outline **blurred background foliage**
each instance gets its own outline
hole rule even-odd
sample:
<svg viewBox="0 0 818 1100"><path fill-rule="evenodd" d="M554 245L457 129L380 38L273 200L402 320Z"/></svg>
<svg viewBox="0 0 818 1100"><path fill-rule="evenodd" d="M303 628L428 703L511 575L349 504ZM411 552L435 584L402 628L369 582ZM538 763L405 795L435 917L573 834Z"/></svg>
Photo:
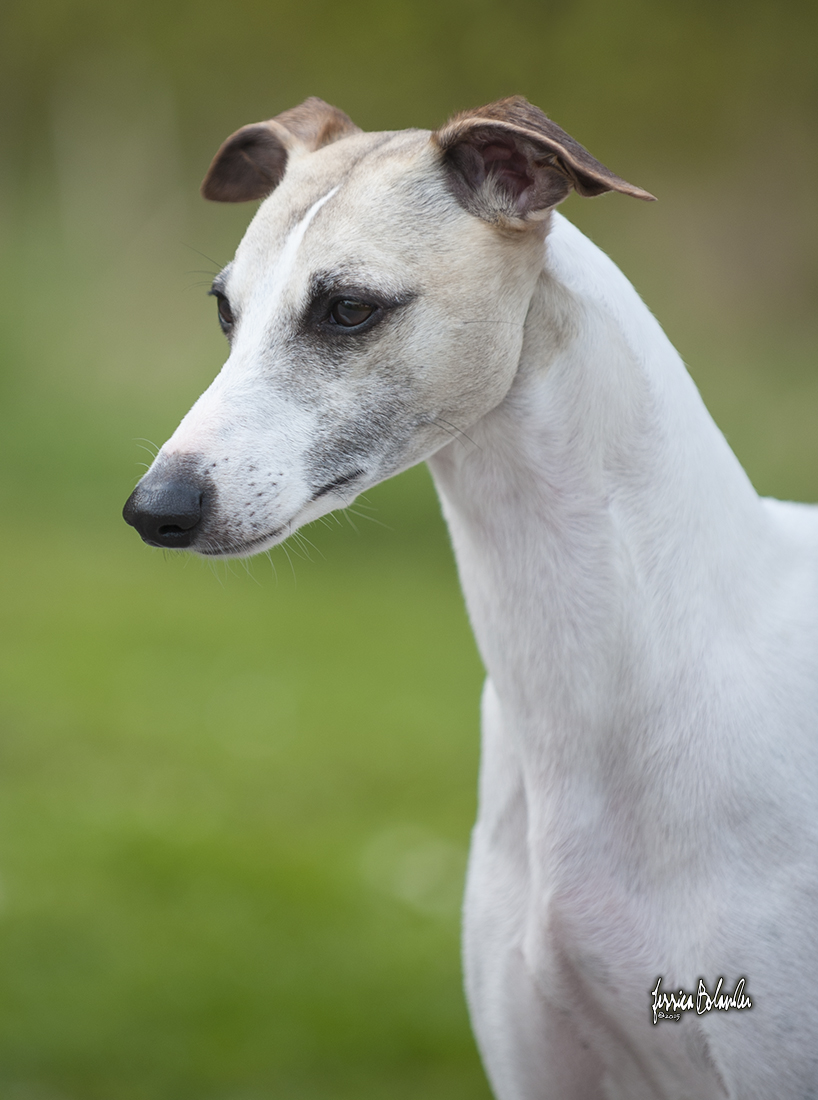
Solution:
<svg viewBox="0 0 818 1100"><path fill-rule="evenodd" d="M523 92L620 174L660 196L652 207L615 197L568 201L563 209L619 262L664 324L760 491L800 499L818 499L816 292L818 288L818 9L813 0L425 0L347 5L250 0L5 0L0 17L0 484L3 623L0 670L0 1096L14 1100L229 1100L488 1097L459 991L458 906L476 782L479 669L433 492L423 469L373 491L353 515L251 565L211 566L144 548L118 515L152 444L161 444L225 355L205 286L231 254L252 210L205 205L196 190L213 152L228 133L316 94L344 108L364 128L434 127L454 110Z"/></svg>

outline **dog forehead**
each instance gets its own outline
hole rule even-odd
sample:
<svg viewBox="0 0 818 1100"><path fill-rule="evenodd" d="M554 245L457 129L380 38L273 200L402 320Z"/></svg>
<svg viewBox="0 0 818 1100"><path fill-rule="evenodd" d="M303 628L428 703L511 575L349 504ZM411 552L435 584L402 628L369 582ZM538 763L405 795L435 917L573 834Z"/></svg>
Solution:
<svg viewBox="0 0 818 1100"><path fill-rule="evenodd" d="M435 170L439 158L426 130L357 134L314 152L294 156L282 183L260 206L237 251L229 276L233 293L240 293L278 262L285 248L298 238L298 256L289 257L293 273L319 256L338 259L351 250L361 258L368 253L374 255L408 237L423 237L422 214L433 208L443 217L448 206L457 217L461 212L451 201L441 173Z"/></svg>

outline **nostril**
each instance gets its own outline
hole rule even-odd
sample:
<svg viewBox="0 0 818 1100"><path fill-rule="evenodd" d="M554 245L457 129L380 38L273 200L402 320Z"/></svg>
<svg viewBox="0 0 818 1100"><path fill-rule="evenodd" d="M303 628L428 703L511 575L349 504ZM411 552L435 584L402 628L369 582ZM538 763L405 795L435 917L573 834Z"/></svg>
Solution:
<svg viewBox="0 0 818 1100"><path fill-rule="evenodd" d="M170 499L166 501L165 515L157 515L157 519L161 520L156 527L157 533L161 535L177 535L185 533L195 527L201 521L203 494L195 491L188 500L181 501L183 507L179 507L179 502L180 493L178 488L174 487ZM171 505L176 505L176 510L170 511Z"/></svg>

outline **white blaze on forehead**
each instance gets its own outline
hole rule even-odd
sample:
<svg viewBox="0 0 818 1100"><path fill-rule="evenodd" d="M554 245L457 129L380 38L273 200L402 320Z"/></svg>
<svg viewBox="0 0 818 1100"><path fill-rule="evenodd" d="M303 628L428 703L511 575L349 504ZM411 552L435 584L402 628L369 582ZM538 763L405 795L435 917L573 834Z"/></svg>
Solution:
<svg viewBox="0 0 818 1100"><path fill-rule="evenodd" d="M277 260L270 270L263 294L254 294L254 302L248 311L249 315L243 318L244 327L254 329L259 323L263 325L266 319L272 317L281 304L289 280L295 267L298 251L311 221L324 204L335 195L340 187L340 183L315 202L289 233ZM263 317L258 316L259 311L264 313Z"/></svg>
<svg viewBox="0 0 818 1100"><path fill-rule="evenodd" d="M190 410L162 449L164 453L207 450L212 447L214 435L226 420L240 423L246 419L248 410L241 408L245 397L237 383L257 361L257 346L267 330L267 326L280 307L289 280L295 267L298 251L310 223L321 208L340 189L340 183L315 202L288 234L276 262L261 275L251 272L257 286L242 316L239 331L242 343L233 351L219 374ZM279 396L278 401L281 423L293 427L307 416L302 407ZM311 425L302 425L305 432Z"/></svg>

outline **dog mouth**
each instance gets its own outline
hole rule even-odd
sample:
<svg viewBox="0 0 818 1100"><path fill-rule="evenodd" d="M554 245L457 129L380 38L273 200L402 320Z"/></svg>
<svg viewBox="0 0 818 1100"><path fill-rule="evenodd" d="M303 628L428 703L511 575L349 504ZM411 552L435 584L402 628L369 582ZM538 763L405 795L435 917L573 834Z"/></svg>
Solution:
<svg viewBox="0 0 818 1100"><path fill-rule="evenodd" d="M270 548L278 542L282 541L281 536L286 532L285 538L292 533L293 528L291 521L263 535L238 543L228 543L220 545L211 545L189 548L201 556L214 557L246 557Z"/></svg>
<svg viewBox="0 0 818 1100"><path fill-rule="evenodd" d="M238 542L230 542L189 547L195 552L206 557L246 557L270 548L285 539L304 523L319 516L300 519L298 513L292 519L260 536ZM324 485L312 494L305 507L333 492L337 492L352 484L366 473L363 469L356 469L350 473L343 475Z"/></svg>
<svg viewBox="0 0 818 1100"><path fill-rule="evenodd" d="M329 493L345 487L364 475L365 471L362 469L357 469L348 474L343 475L328 483L312 494L311 501L312 502Z"/></svg>

